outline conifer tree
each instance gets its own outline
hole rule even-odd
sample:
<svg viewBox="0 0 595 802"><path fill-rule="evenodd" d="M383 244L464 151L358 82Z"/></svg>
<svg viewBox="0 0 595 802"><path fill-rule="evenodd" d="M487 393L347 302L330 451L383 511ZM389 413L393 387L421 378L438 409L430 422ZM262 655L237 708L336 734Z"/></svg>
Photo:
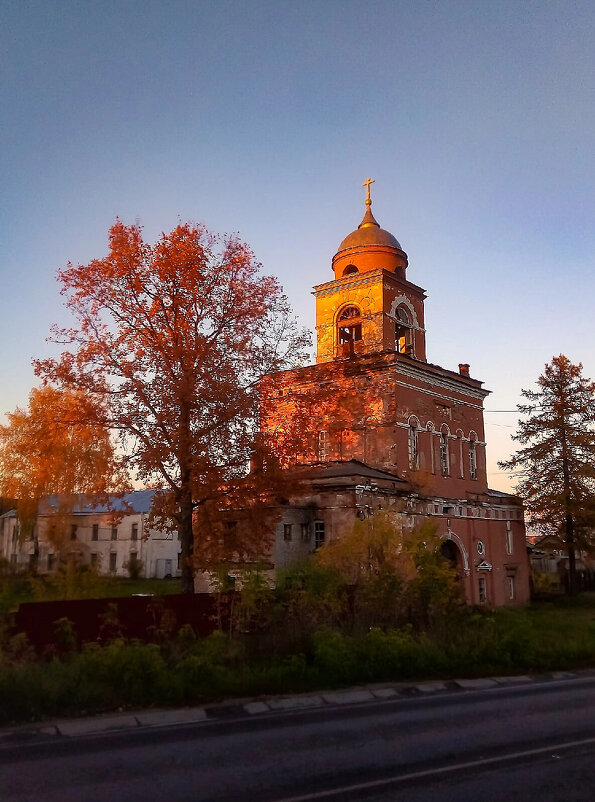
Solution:
<svg viewBox="0 0 595 802"><path fill-rule="evenodd" d="M518 405L518 410L524 417L520 419L518 433L512 437L522 446L510 460L499 463L501 468L514 472L520 479L515 489L524 500L528 514L530 525L543 532L554 532L562 537L569 555L569 593L576 592L576 550L589 547L592 541L593 501L595 486L595 384L582 375L582 364L574 364L563 354L553 358L537 381L538 390L522 390L522 395L528 403Z"/></svg>

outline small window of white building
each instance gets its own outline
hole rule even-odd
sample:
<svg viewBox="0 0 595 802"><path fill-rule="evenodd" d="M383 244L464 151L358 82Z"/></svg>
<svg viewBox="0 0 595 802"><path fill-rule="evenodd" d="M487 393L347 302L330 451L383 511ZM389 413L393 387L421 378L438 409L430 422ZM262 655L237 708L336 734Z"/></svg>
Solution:
<svg viewBox="0 0 595 802"><path fill-rule="evenodd" d="M315 545L316 549L320 548L325 542L325 523L322 521L316 521L314 525Z"/></svg>

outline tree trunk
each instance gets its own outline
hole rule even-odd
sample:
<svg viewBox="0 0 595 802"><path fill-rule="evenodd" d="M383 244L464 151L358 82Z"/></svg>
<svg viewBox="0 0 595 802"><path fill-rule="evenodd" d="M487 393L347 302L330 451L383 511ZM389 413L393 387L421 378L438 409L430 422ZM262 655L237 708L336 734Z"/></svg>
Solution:
<svg viewBox="0 0 595 802"><path fill-rule="evenodd" d="M193 559L194 547L193 522L193 507L189 489L183 495L180 502L178 533L181 545L181 589L182 593L194 593L194 563Z"/></svg>
<svg viewBox="0 0 595 802"><path fill-rule="evenodd" d="M577 594L576 559L574 537L574 522L571 505L571 496L570 475L568 463L568 458L566 432L566 428L564 424L562 427L562 461L564 488L565 524L565 542L568 553L568 569L569 573L568 580L568 594L571 595Z"/></svg>
<svg viewBox="0 0 595 802"><path fill-rule="evenodd" d="M576 569L576 557L574 541L574 520L572 514L568 513L566 517L565 522L565 538L568 554L569 583L568 584L568 595L575 595L578 591Z"/></svg>
<svg viewBox="0 0 595 802"><path fill-rule="evenodd" d="M191 435L189 389L191 382L185 370L186 380L186 385L180 399L180 429L179 452L180 477L179 510L179 531L181 546L181 577L182 593L194 593L194 546L191 459Z"/></svg>

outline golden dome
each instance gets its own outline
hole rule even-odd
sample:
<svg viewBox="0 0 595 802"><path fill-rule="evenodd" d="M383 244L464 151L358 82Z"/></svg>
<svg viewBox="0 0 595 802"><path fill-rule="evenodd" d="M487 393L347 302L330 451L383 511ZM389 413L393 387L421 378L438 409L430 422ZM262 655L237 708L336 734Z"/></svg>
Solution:
<svg viewBox="0 0 595 802"><path fill-rule="evenodd" d="M366 211L361 223L356 230L350 233L339 245L338 252L355 247L379 245L386 246L402 250L401 245L391 233L381 228L371 212L371 200L368 196L366 200Z"/></svg>

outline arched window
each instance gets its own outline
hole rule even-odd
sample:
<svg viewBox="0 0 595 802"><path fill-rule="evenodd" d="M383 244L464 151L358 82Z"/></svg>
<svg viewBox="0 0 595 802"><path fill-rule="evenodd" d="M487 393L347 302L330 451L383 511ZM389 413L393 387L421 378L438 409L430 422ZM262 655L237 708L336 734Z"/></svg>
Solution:
<svg viewBox="0 0 595 802"><path fill-rule="evenodd" d="M395 317L395 349L400 353L410 354L413 352L412 331L412 324L409 311L404 306L400 306L396 308Z"/></svg>
<svg viewBox="0 0 595 802"><path fill-rule="evenodd" d="M419 466L418 429L417 422L415 419L411 419L409 424L408 435L408 446L409 466L410 470L417 470Z"/></svg>
<svg viewBox="0 0 595 802"><path fill-rule="evenodd" d="M339 344L347 343L351 343L362 340L362 327L360 310L355 306L347 306L341 312L338 319L338 340Z"/></svg>
<svg viewBox="0 0 595 802"><path fill-rule="evenodd" d="M440 434L440 462L441 472L443 476L448 476L450 472L449 447L448 439L449 435L447 427L442 427Z"/></svg>
<svg viewBox="0 0 595 802"><path fill-rule="evenodd" d="M476 436L474 432L471 432L469 440L469 475L471 479L477 479L477 464L476 441Z"/></svg>
<svg viewBox="0 0 595 802"><path fill-rule="evenodd" d="M348 265L347 265L343 272L343 276L345 276L358 273L358 269L355 265L351 264L350 264Z"/></svg>

